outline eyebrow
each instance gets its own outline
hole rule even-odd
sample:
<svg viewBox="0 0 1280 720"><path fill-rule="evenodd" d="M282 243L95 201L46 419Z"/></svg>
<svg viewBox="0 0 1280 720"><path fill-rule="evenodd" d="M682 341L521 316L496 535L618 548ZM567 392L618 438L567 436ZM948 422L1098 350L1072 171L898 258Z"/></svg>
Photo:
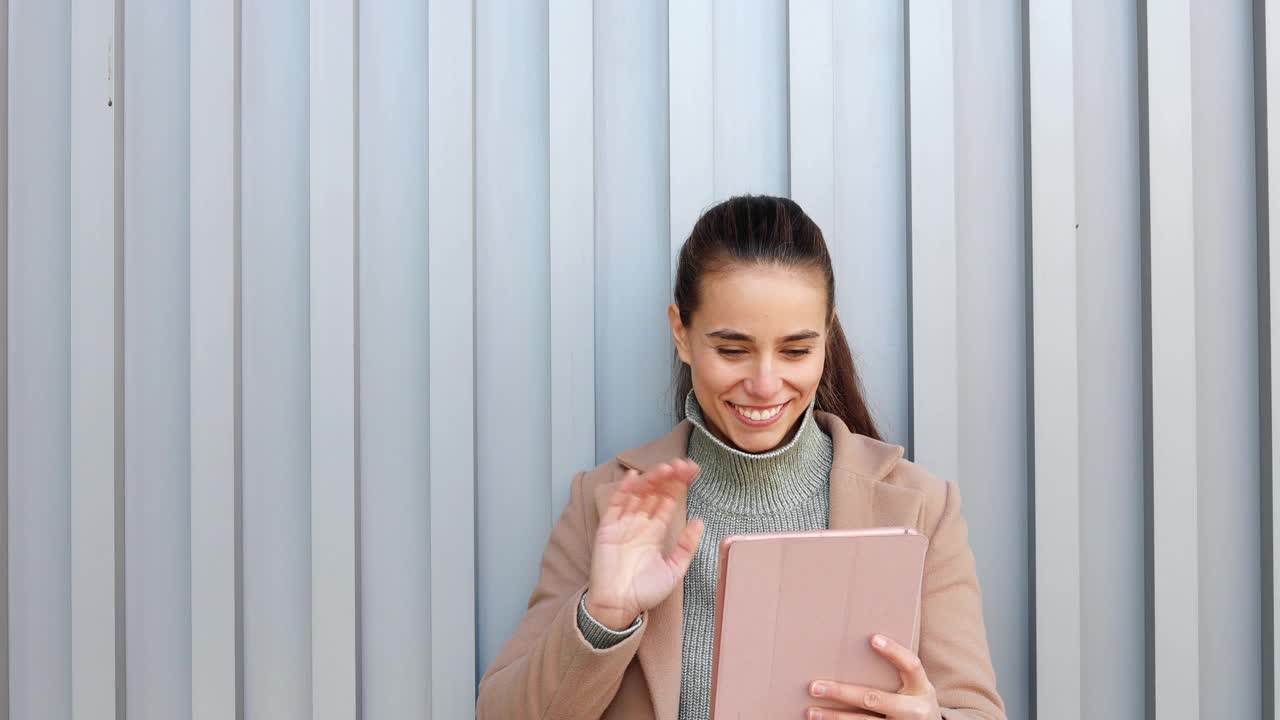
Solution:
<svg viewBox="0 0 1280 720"><path fill-rule="evenodd" d="M751 343L755 341L754 337L740 331L728 329L723 329L706 333L706 337L729 341L744 342ZM811 330L805 330L782 337L781 342L786 343L819 338L821 336L818 332Z"/></svg>

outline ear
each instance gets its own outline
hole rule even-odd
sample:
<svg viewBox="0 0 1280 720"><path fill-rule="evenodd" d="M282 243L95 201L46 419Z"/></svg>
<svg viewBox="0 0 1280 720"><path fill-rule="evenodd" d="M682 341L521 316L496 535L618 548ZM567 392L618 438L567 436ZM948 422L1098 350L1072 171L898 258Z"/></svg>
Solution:
<svg viewBox="0 0 1280 720"><path fill-rule="evenodd" d="M687 364L691 364L691 354L688 342L688 331L681 319L678 306L673 303L668 306L668 317L677 354L681 361Z"/></svg>

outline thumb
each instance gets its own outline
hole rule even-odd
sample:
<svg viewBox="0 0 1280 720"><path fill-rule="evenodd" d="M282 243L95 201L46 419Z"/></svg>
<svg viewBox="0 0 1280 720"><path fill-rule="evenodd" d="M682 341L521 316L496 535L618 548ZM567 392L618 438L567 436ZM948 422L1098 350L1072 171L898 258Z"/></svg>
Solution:
<svg viewBox="0 0 1280 720"><path fill-rule="evenodd" d="M704 523L697 517L690 519L678 538L676 544L667 560L667 564L671 567L677 578L683 577L697 551L705 528Z"/></svg>

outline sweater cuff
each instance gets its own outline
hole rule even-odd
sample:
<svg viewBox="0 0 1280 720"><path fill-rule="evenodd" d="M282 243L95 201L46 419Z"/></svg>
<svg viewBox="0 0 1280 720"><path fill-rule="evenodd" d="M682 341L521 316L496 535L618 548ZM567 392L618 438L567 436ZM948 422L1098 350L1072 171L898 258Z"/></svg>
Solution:
<svg viewBox="0 0 1280 720"><path fill-rule="evenodd" d="M597 621L587 612L585 603L587 592L584 592L578 605L577 620L578 627L584 638L596 649L607 649L625 640L639 628L642 622L643 614L639 615L629 627L621 631L615 631L603 625Z"/></svg>

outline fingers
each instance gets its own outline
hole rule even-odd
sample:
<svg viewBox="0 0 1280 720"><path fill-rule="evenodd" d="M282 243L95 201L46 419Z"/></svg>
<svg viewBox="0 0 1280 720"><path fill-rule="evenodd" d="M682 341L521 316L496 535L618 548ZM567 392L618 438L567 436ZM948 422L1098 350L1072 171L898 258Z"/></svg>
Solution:
<svg viewBox="0 0 1280 720"><path fill-rule="evenodd" d="M698 549L704 529L704 523L697 517L690 519L678 538L676 544L667 560L677 578L683 577L691 563L693 557Z"/></svg>
<svg viewBox="0 0 1280 720"><path fill-rule="evenodd" d="M929 718L933 705L931 700L917 696L897 694L859 685L828 680L819 680L812 683L809 688L811 696L837 702L853 709L868 710L892 718L899 718L903 720L925 720ZM836 711L823 708L815 708L822 718L845 718ZM854 713L847 717L871 717Z"/></svg>
<svg viewBox="0 0 1280 720"><path fill-rule="evenodd" d="M806 715L806 720L882 720L883 716L875 715L871 715L859 712L842 711L823 708L810 708Z"/></svg>
<svg viewBox="0 0 1280 720"><path fill-rule="evenodd" d="M698 466L690 460L676 459L669 462L655 465L640 475L633 470L628 470L627 475L632 476L630 482L624 481L624 485L618 489L645 496L651 493L660 493L674 497L685 489L697 474Z"/></svg>
<svg viewBox="0 0 1280 720"><path fill-rule="evenodd" d="M621 482L612 494L606 511L601 519L602 523L615 521L624 516L640 515L665 519L674 505L677 495L683 492L696 476L699 469L695 462L685 459L678 458L669 462L655 465L642 474L630 468L626 471Z"/></svg>
<svg viewBox="0 0 1280 720"><path fill-rule="evenodd" d="M638 509L640 513L648 517L653 517L666 496L661 493L654 492L645 495Z"/></svg>
<svg viewBox="0 0 1280 720"><path fill-rule="evenodd" d="M903 686L898 694L864 686L830 680L818 680L811 684L809 690L812 697L830 700L849 707L851 711L810 708L807 717L811 720L842 720L875 717L857 712L864 709L880 716L902 720L930 720L937 717L937 702L934 690L917 655L909 649L890 638L878 634L871 637L872 648L898 669Z"/></svg>
<svg viewBox="0 0 1280 720"><path fill-rule="evenodd" d="M630 490L639 474L628 468L618 486L610 496L608 505L604 514L600 520L600 524L608 524L616 521L622 514L623 510L630 495Z"/></svg>
<svg viewBox="0 0 1280 720"><path fill-rule="evenodd" d="M871 715L859 712L842 711L823 708L810 708L806 716L806 720L882 720L884 716L876 715Z"/></svg>
<svg viewBox="0 0 1280 720"><path fill-rule="evenodd" d="M674 460L670 463L673 469L673 478L678 480L686 486L692 482L697 475L699 468L697 464L691 460L683 458L679 458Z"/></svg>
<svg viewBox="0 0 1280 720"><path fill-rule="evenodd" d="M903 685L901 692L914 695L927 694L932 694L933 689L921 662L917 655L909 649L889 637L877 634L872 636L871 641L872 648L891 663L898 669Z"/></svg>

